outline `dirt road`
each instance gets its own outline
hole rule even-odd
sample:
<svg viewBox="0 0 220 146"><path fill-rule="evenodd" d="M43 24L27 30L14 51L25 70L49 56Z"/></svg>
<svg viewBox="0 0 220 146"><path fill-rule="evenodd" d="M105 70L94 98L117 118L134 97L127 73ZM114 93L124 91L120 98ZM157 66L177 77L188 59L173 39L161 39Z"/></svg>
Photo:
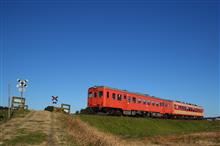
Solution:
<svg viewBox="0 0 220 146"><path fill-rule="evenodd" d="M59 116L61 115L58 113L54 113L46 111L30 111L28 114L23 117L19 117L13 118L9 121L1 125L0 126L0 144L3 144L3 142L12 139L21 135L25 132L28 133L41 132L45 134L47 138L41 143L37 145L45 146L44 145L54 146L67 145L65 139L65 130L61 127L63 127Z"/></svg>

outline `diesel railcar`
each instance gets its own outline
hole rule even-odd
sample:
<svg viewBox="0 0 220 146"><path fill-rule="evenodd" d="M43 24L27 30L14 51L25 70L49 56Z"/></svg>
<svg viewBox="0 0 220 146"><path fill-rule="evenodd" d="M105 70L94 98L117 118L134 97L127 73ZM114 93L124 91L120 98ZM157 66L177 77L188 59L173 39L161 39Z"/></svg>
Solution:
<svg viewBox="0 0 220 146"><path fill-rule="evenodd" d="M96 113L100 112L112 115L117 115L140 116L154 117L173 118L188 118L197 119L202 118L204 113L204 109L200 106L193 104L176 101L169 100L156 97L145 94L130 92L126 90L122 90L105 86L95 86L88 89L88 103L87 107L91 112Z"/></svg>

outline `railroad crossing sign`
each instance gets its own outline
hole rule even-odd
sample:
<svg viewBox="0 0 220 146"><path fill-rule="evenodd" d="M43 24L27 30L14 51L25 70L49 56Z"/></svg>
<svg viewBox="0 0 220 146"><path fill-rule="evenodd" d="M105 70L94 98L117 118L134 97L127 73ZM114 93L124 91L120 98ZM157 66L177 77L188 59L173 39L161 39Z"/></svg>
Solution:
<svg viewBox="0 0 220 146"><path fill-rule="evenodd" d="M52 96L52 102L53 104L57 104L58 100L58 96Z"/></svg>
<svg viewBox="0 0 220 146"><path fill-rule="evenodd" d="M25 92L25 88L29 87L27 85L28 80L23 80L17 79L18 84L17 85L16 87L18 88L19 92L21 92L21 98L23 98L23 92Z"/></svg>

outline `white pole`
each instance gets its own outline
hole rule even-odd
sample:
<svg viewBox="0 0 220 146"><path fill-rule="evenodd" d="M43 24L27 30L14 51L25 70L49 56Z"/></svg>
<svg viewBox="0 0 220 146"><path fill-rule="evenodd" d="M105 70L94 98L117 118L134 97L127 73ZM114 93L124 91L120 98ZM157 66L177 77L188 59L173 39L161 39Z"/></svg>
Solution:
<svg viewBox="0 0 220 146"><path fill-rule="evenodd" d="M10 119L10 83L8 83L8 119Z"/></svg>

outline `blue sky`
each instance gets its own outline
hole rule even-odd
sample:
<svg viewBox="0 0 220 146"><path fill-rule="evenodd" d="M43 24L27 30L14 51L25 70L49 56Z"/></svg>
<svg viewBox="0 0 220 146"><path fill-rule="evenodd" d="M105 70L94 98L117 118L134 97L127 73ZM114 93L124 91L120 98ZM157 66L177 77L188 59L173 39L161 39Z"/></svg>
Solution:
<svg viewBox="0 0 220 146"><path fill-rule="evenodd" d="M105 85L117 88L126 89L132 91L145 93L159 97L173 100L177 100L194 103L201 105L205 108L205 114L208 116L215 116L220 114L219 86L219 5L216 0L200 0L186 1L178 0L165 1L110 1L20 1L5 1L1 0L0 3L0 35L1 62L0 105L7 105L7 85L10 81L12 95L20 95L16 88L16 78L27 79L30 81L25 95L30 108L37 109L42 109L51 104L51 96L55 95L59 96L59 103L66 103L71 104L73 111L86 107L87 101L87 89L92 86L97 85Z"/></svg>

